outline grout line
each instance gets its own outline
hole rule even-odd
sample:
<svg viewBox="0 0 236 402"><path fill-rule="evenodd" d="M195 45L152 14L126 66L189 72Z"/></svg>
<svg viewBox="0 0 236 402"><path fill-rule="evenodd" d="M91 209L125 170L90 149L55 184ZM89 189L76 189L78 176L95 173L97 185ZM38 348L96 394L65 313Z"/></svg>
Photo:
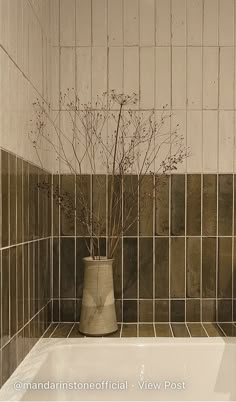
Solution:
<svg viewBox="0 0 236 402"><path fill-rule="evenodd" d="M75 324L74 322L67 336L67 338L69 338L71 333L75 326Z"/></svg>

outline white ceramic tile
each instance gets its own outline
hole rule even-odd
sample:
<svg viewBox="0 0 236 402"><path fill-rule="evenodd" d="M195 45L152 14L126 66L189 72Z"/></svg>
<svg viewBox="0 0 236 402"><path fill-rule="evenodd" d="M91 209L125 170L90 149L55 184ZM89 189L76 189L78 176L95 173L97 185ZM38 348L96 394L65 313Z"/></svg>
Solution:
<svg viewBox="0 0 236 402"><path fill-rule="evenodd" d="M21 70L23 69L23 45L24 47L23 40L23 0L18 0L17 5L16 3L17 8L16 13L17 11L17 56L16 61Z"/></svg>
<svg viewBox="0 0 236 402"><path fill-rule="evenodd" d="M219 109L234 109L234 65L235 61L234 52L234 47L220 47L220 70L219 93Z"/></svg>
<svg viewBox="0 0 236 402"><path fill-rule="evenodd" d="M156 45L159 46L166 46L170 45L171 41L171 1L169 0L156 0Z"/></svg>
<svg viewBox="0 0 236 402"><path fill-rule="evenodd" d="M157 47L156 50L156 97L155 106L157 109L161 109L164 107L170 107L171 103L171 47Z"/></svg>
<svg viewBox="0 0 236 402"><path fill-rule="evenodd" d="M158 147L158 152L156 153L155 162L155 172L158 173L162 173L163 171L162 166L162 162L167 160L170 155L171 146L170 141L171 143L171 121L170 112L166 111L160 112L162 111L156 111L155 115L156 119L156 122L158 126L158 134L155 139L155 146Z"/></svg>
<svg viewBox="0 0 236 402"><path fill-rule="evenodd" d="M50 0L50 41L52 46L58 46L59 44L59 0Z"/></svg>
<svg viewBox="0 0 236 402"><path fill-rule="evenodd" d="M189 109L202 109L202 47L189 47L187 51L187 105Z"/></svg>
<svg viewBox="0 0 236 402"><path fill-rule="evenodd" d="M104 92L107 92L107 48L103 47L99 47L97 48L93 48L92 51L92 100L93 104L95 104L97 97L101 97Z"/></svg>
<svg viewBox="0 0 236 402"><path fill-rule="evenodd" d="M219 45L222 46L234 46L234 0L219 0Z"/></svg>
<svg viewBox="0 0 236 402"><path fill-rule="evenodd" d="M218 111L203 111L203 173L212 173L217 172L218 150Z"/></svg>
<svg viewBox="0 0 236 402"><path fill-rule="evenodd" d="M204 0L204 17L203 38L203 44L206 46L217 46L218 44L218 24L219 18L218 1L214 0Z"/></svg>
<svg viewBox="0 0 236 402"><path fill-rule="evenodd" d="M17 28L18 24L17 7L17 0L12 0L8 2L8 49L7 49L9 53L15 62L17 62ZM33 17L33 15L31 12L31 17Z"/></svg>
<svg viewBox="0 0 236 402"><path fill-rule="evenodd" d="M187 146L191 155L187 159L187 172L191 173L202 172L202 111L187 111Z"/></svg>
<svg viewBox="0 0 236 402"><path fill-rule="evenodd" d="M59 68L60 62L59 51L59 47L51 47L50 52L51 50L51 76L50 74L51 82L51 92L52 90L51 97L51 105L53 109L59 109L59 95L60 91L59 84Z"/></svg>
<svg viewBox="0 0 236 402"><path fill-rule="evenodd" d="M123 52L123 48L119 47L110 47L109 50L109 80L108 84L109 86L109 90L114 90L118 93L123 93L123 61L124 57Z"/></svg>
<svg viewBox="0 0 236 402"><path fill-rule="evenodd" d="M234 111L220 111L219 116L219 172L232 172L234 167Z"/></svg>
<svg viewBox="0 0 236 402"><path fill-rule="evenodd" d="M124 93L127 95L132 95L132 93L140 94L139 93L139 48L135 47L126 47L124 50Z"/></svg>
<svg viewBox="0 0 236 402"><path fill-rule="evenodd" d="M75 171L75 160L76 160L72 145L73 141L73 121L72 117L70 113L65 111L61 111L63 112L60 112L60 141L62 145L61 155L60 160L60 173L74 173Z"/></svg>
<svg viewBox="0 0 236 402"><path fill-rule="evenodd" d="M74 92L73 88L75 88L75 52L74 48L61 48L60 61L60 91L62 95L67 94L67 93L69 89L69 96L73 98L74 100ZM66 108L64 107L62 106L62 108Z"/></svg>
<svg viewBox="0 0 236 402"><path fill-rule="evenodd" d="M9 2L6 0L1 0L0 3L0 22L1 20L0 29L0 42L5 49L8 49L9 38L8 35L9 27L8 29L9 21Z"/></svg>
<svg viewBox="0 0 236 402"><path fill-rule="evenodd" d="M202 34L203 12L203 1L201 0L187 0L187 41L189 45L200 46L202 45Z"/></svg>
<svg viewBox="0 0 236 402"><path fill-rule="evenodd" d="M30 79L34 86L38 89L41 94L42 92L42 65L43 67L42 60L42 45L43 47L42 38L42 31L39 23L31 10L30 14L29 37L29 73Z"/></svg>
<svg viewBox="0 0 236 402"><path fill-rule="evenodd" d="M219 49L215 47L204 47L203 50L203 109L214 109L218 108L218 76L219 72L218 69Z"/></svg>
<svg viewBox="0 0 236 402"><path fill-rule="evenodd" d="M171 154L172 156L177 155L179 155L179 149L182 143L182 149L186 148L186 111L179 110L175 110L172 114L171 119L171 130L172 136L175 131L177 133L177 137L175 141L172 140L171 149ZM177 167L176 173L181 173L186 172L186 158L185 158L182 163L178 164ZM174 138L174 136L171 137ZM180 139L183 138L183 140Z"/></svg>
<svg viewBox="0 0 236 402"><path fill-rule="evenodd" d="M75 0L60 0L60 45L63 46L74 46L75 44Z"/></svg>
<svg viewBox="0 0 236 402"><path fill-rule="evenodd" d="M125 0L124 3L124 45L138 45L139 43L139 0Z"/></svg>
<svg viewBox="0 0 236 402"><path fill-rule="evenodd" d="M155 44L155 0L140 0L140 45L143 46L151 46Z"/></svg>
<svg viewBox="0 0 236 402"><path fill-rule="evenodd" d="M92 5L91 4L91 0L76 0L76 45L79 46L90 46L91 44L91 9Z"/></svg>
<svg viewBox="0 0 236 402"><path fill-rule="evenodd" d="M91 62L91 49L88 47L79 47L81 48L77 48L76 55L77 53L77 61L76 65L77 69L77 93L80 99L81 104L82 103L86 103L91 102L91 67L92 69Z"/></svg>
<svg viewBox="0 0 236 402"><path fill-rule="evenodd" d="M23 41L22 45L23 55L23 63L22 68L24 72L28 77L29 73L29 7L30 7L28 3L24 1L23 6Z"/></svg>
<svg viewBox="0 0 236 402"><path fill-rule="evenodd" d="M109 46L122 46L123 44L123 0L108 0L108 36Z"/></svg>
<svg viewBox="0 0 236 402"><path fill-rule="evenodd" d="M186 47L173 47L172 50L172 109L182 109L186 108Z"/></svg>
<svg viewBox="0 0 236 402"><path fill-rule="evenodd" d="M186 43L186 0L172 0L172 44L176 46L184 46Z"/></svg>
<svg viewBox="0 0 236 402"><path fill-rule="evenodd" d="M103 46L107 45L107 1L105 0L92 0L92 40L93 46Z"/></svg>
<svg viewBox="0 0 236 402"><path fill-rule="evenodd" d="M154 81L155 83L155 49L147 47L141 47L140 50L140 105L141 109L150 109L154 108L155 88Z"/></svg>

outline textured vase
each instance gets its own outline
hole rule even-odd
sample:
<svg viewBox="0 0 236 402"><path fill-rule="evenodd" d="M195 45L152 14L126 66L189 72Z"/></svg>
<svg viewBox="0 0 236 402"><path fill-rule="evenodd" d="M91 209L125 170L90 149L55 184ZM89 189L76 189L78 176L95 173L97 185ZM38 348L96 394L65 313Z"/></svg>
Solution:
<svg viewBox="0 0 236 402"><path fill-rule="evenodd" d="M99 259L94 259L88 257L84 259L84 282L79 331L85 335L96 336L107 335L116 332L118 328L117 324L114 300L113 273L113 267L112 269L113 260L102 257Z"/></svg>

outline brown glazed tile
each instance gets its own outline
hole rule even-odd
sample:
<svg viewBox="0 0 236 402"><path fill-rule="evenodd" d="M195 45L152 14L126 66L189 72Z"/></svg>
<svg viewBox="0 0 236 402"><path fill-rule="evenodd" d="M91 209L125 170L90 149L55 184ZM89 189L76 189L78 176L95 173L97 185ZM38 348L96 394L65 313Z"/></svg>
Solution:
<svg viewBox="0 0 236 402"><path fill-rule="evenodd" d="M115 306L116 312L117 322L122 322L122 300L115 299Z"/></svg>
<svg viewBox="0 0 236 402"><path fill-rule="evenodd" d="M155 298L168 298L169 296L169 238L156 238L155 241Z"/></svg>
<svg viewBox="0 0 236 402"><path fill-rule="evenodd" d="M75 235L75 176L71 174L72 175L68 174L69 175L61 175L60 178L60 192L61 194L65 199L64 207L61 207L61 236L71 236Z"/></svg>
<svg viewBox="0 0 236 402"><path fill-rule="evenodd" d="M133 175L125 175L123 183L123 214L124 236L137 236L137 227L138 205L138 180L137 176Z"/></svg>
<svg viewBox="0 0 236 402"><path fill-rule="evenodd" d="M29 246L28 244L24 244L23 248L24 258L24 263L23 267L24 273L24 283L23 281L24 289L23 293L24 297L24 325L27 323L30 317L29 316L29 279L28 266L29 268L28 253Z"/></svg>
<svg viewBox="0 0 236 402"><path fill-rule="evenodd" d="M155 324L156 336L157 337L172 337L172 332L169 324Z"/></svg>
<svg viewBox="0 0 236 402"><path fill-rule="evenodd" d="M90 190L90 176L88 175L77 175L76 178L76 235L79 236L89 236L88 223L89 214L87 213L90 209L90 201L91 197Z"/></svg>
<svg viewBox="0 0 236 402"><path fill-rule="evenodd" d="M10 247L10 335L11 337L16 333L17 329L17 312L16 287L16 247L12 247L11 249Z"/></svg>
<svg viewBox="0 0 236 402"><path fill-rule="evenodd" d="M127 299L135 299L137 296L137 238L124 238L123 243L123 297Z"/></svg>
<svg viewBox="0 0 236 402"><path fill-rule="evenodd" d="M223 238L218 238L218 292L218 298L232 298L232 238L225 238L221 237Z"/></svg>
<svg viewBox="0 0 236 402"><path fill-rule="evenodd" d="M197 236L201 234L201 174L188 174L187 177L187 235L192 236Z"/></svg>
<svg viewBox="0 0 236 402"><path fill-rule="evenodd" d="M154 329L153 324L139 324L138 328L139 330L139 337L155 337Z"/></svg>
<svg viewBox="0 0 236 402"><path fill-rule="evenodd" d="M65 299L61 299L59 304L60 312L60 318L61 322L75 322L75 318L76 308L75 300Z"/></svg>
<svg viewBox="0 0 236 402"><path fill-rule="evenodd" d="M173 331L174 337L188 337L190 336L188 331L187 328L186 324L171 324L172 329Z"/></svg>
<svg viewBox="0 0 236 402"><path fill-rule="evenodd" d="M234 300L233 303L233 321L236 322L236 300Z"/></svg>
<svg viewBox="0 0 236 402"><path fill-rule="evenodd" d="M29 239L29 165L27 162L23 161L23 236L24 242L28 241Z"/></svg>
<svg viewBox="0 0 236 402"><path fill-rule="evenodd" d="M216 236L217 218L217 175L213 174L203 174L203 205L202 228L202 232L204 236Z"/></svg>
<svg viewBox="0 0 236 402"><path fill-rule="evenodd" d="M144 175L139 178L139 215L140 213L139 220L139 228L140 236L153 236L153 206L154 198L153 194L154 190L154 180L153 175Z"/></svg>
<svg viewBox="0 0 236 402"><path fill-rule="evenodd" d="M46 332L44 333L43 338L50 338L51 335L59 324L55 323L51 323Z"/></svg>
<svg viewBox="0 0 236 402"><path fill-rule="evenodd" d="M138 319L137 312L137 300L123 300L123 322L128 323L133 323L137 322L137 317Z"/></svg>
<svg viewBox="0 0 236 402"><path fill-rule="evenodd" d="M53 299L52 304L52 321L54 322L58 322L60 321L59 308L59 299Z"/></svg>
<svg viewBox="0 0 236 402"><path fill-rule="evenodd" d="M185 300L173 300L173 299L169 302L171 302L171 321L174 322L184 322L185 320Z"/></svg>
<svg viewBox="0 0 236 402"><path fill-rule="evenodd" d="M53 289L52 290L53 294L53 298L58 298L59 296L59 250L60 242L59 238L53 238L52 242L53 246L53 281L52 285Z"/></svg>
<svg viewBox="0 0 236 402"><path fill-rule="evenodd" d="M17 243L22 243L23 237L23 188L23 163L22 159L18 158L17 159Z"/></svg>
<svg viewBox="0 0 236 402"><path fill-rule="evenodd" d="M200 282L201 260L201 237L187 237L187 244L186 269L187 281L187 298L196 298L200 297Z"/></svg>
<svg viewBox="0 0 236 402"><path fill-rule="evenodd" d="M10 277L9 272L9 249L6 249L2 250L2 346L7 342L9 341L10 337L9 313L10 309L9 300Z"/></svg>
<svg viewBox="0 0 236 402"><path fill-rule="evenodd" d="M155 322L169 322L169 300L155 300Z"/></svg>
<svg viewBox="0 0 236 402"><path fill-rule="evenodd" d="M112 177L110 174L108 177L108 225L110 229L110 235L117 236L121 232L122 226L122 176L117 175L117 176Z"/></svg>
<svg viewBox="0 0 236 402"><path fill-rule="evenodd" d="M81 307L82 303L82 299L76 299L75 304L76 314L75 321L78 322L80 321Z"/></svg>
<svg viewBox="0 0 236 402"><path fill-rule="evenodd" d="M223 331L226 335L226 336L235 337L236 335L236 326L232 325L234 324L228 323L220 323L218 324Z"/></svg>
<svg viewBox="0 0 236 402"><path fill-rule="evenodd" d="M232 235L232 227L233 205L233 175L229 174L220 174L219 177L219 196L218 194L219 199L218 204L218 232L219 236L223 236Z"/></svg>
<svg viewBox="0 0 236 402"><path fill-rule="evenodd" d="M1 182L2 190L1 188L2 196L1 200L2 206L1 205L2 213L2 226L1 233L2 243L2 247L5 247L9 245L9 201L10 197L9 190L9 181L10 179L9 174L8 157L8 153L2 150L1 151Z"/></svg>
<svg viewBox="0 0 236 402"><path fill-rule="evenodd" d="M29 243L29 289L30 289L29 293L30 303L29 310L30 318L32 318L34 314L35 310L35 271L36 267L35 260L35 243Z"/></svg>
<svg viewBox="0 0 236 402"><path fill-rule="evenodd" d="M140 300L139 303L139 322L153 322L153 300Z"/></svg>
<svg viewBox="0 0 236 402"><path fill-rule="evenodd" d="M23 329L24 346L24 350L25 356L30 350L30 323L28 323Z"/></svg>
<svg viewBox="0 0 236 402"><path fill-rule="evenodd" d="M122 296L122 240L121 238L118 242L118 244L114 254L113 268L114 288L114 292L115 298L121 298Z"/></svg>
<svg viewBox="0 0 236 402"><path fill-rule="evenodd" d="M2 254L0 250L0 296L1 306L2 304ZM0 348L1 350L2 336L2 308L0 308ZM0 388L1 386L1 355L0 357ZM0 156L1 158L1 154Z"/></svg>
<svg viewBox="0 0 236 402"><path fill-rule="evenodd" d="M24 333L23 328L21 331L17 333L16 337L16 341L17 359L17 366L22 362L25 357L24 348Z"/></svg>
<svg viewBox="0 0 236 402"><path fill-rule="evenodd" d="M176 175L172 175L171 178L171 234L175 236L178 235L185 235L185 176L181 174Z"/></svg>
<svg viewBox="0 0 236 402"><path fill-rule="evenodd" d="M233 265L233 298L236 299L236 238L235 236L233 240L234 242L234 248Z"/></svg>
<svg viewBox="0 0 236 402"><path fill-rule="evenodd" d="M53 213L52 217L53 221L53 236L59 236L60 232L59 225L59 207L58 200L56 194L58 194L60 191L60 185L59 176L60 175L56 174L52 176L53 184L52 188L53 204Z"/></svg>
<svg viewBox="0 0 236 402"><path fill-rule="evenodd" d="M79 332L79 324L77 323L75 323L72 329L72 330L69 335L69 338L81 338L85 336L83 335Z"/></svg>
<svg viewBox="0 0 236 402"><path fill-rule="evenodd" d="M139 241L139 297L142 299L146 298L149 299L153 299L153 238L140 238Z"/></svg>
<svg viewBox="0 0 236 402"><path fill-rule="evenodd" d="M16 342L16 338L14 337L2 350L2 383L4 384L14 371L16 369L17 365L17 357Z"/></svg>
<svg viewBox="0 0 236 402"><path fill-rule="evenodd" d="M61 238L60 242L61 254L60 277L60 296L63 298L75 298L75 238Z"/></svg>
<svg viewBox="0 0 236 402"><path fill-rule="evenodd" d="M106 185L106 175L93 175L92 178L92 198L93 218L92 222L93 228L93 232L98 235L106 235L106 190L107 192Z"/></svg>
<svg viewBox="0 0 236 402"><path fill-rule="evenodd" d="M35 237L35 211L37 207L37 204L35 204L35 191L36 187L35 178L35 167L30 164L28 165L29 167L29 240L33 240Z"/></svg>
<svg viewBox="0 0 236 402"><path fill-rule="evenodd" d="M34 291L33 296L34 294L33 307L33 315L37 313L39 306L39 242L34 242Z"/></svg>
<svg viewBox="0 0 236 402"><path fill-rule="evenodd" d="M232 322L232 300L222 300L222 299L217 301L218 309L218 322Z"/></svg>
<svg viewBox="0 0 236 402"><path fill-rule="evenodd" d="M185 238L180 238L174 237L176 238L171 238L171 256L170 279L170 293L172 298L181 298L185 297Z"/></svg>
<svg viewBox="0 0 236 402"><path fill-rule="evenodd" d="M20 245L16 247L17 257L17 294L16 292L17 298L17 303L16 301L17 309L17 330L18 330L23 327L24 322L23 321L24 304L24 300L23 297L24 293L23 272L23 247L24 246Z"/></svg>
<svg viewBox="0 0 236 402"><path fill-rule="evenodd" d="M87 239L83 238L77 238L76 241L76 297L81 299L83 290L84 271L84 267L83 258L88 256L89 254L90 241L87 237Z"/></svg>
<svg viewBox="0 0 236 402"><path fill-rule="evenodd" d="M59 323L55 330L51 335L50 337L53 338L64 338L68 337L69 334L72 329L73 325L74 324L60 323Z"/></svg>
<svg viewBox="0 0 236 402"><path fill-rule="evenodd" d="M216 322L216 300L212 299L208 300L209 299L203 299L202 302L202 321L205 322Z"/></svg>
<svg viewBox="0 0 236 402"><path fill-rule="evenodd" d="M16 192L17 188L16 177L16 156L9 154L9 158L10 178L10 244L12 245L16 244Z"/></svg>
<svg viewBox="0 0 236 402"><path fill-rule="evenodd" d="M169 188L170 176L160 175L155 177L155 234L158 236L169 235Z"/></svg>
<svg viewBox="0 0 236 402"><path fill-rule="evenodd" d="M200 319L200 299L187 299L186 302L186 321L189 322L198 322L202 321Z"/></svg>
<svg viewBox="0 0 236 402"><path fill-rule="evenodd" d="M207 334L204 328L201 323L188 323L187 325L191 335L191 337L207 337Z"/></svg>
<svg viewBox="0 0 236 402"><path fill-rule="evenodd" d="M216 238L202 238L202 298L215 298L216 296L216 242Z"/></svg>
<svg viewBox="0 0 236 402"><path fill-rule="evenodd" d="M121 337L137 337L137 324L123 324L122 329Z"/></svg>
<svg viewBox="0 0 236 402"><path fill-rule="evenodd" d="M110 334L104 336L111 338L120 338L121 336L121 324L118 324L118 329L117 331Z"/></svg>

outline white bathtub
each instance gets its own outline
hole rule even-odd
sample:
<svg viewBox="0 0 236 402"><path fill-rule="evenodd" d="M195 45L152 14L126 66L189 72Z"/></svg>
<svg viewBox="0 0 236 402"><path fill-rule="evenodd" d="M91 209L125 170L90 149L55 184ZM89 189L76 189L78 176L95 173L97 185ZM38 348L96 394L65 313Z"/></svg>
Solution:
<svg viewBox="0 0 236 402"><path fill-rule="evenodd" d="M0 400L91 400L118 400L122 401L131 400L182 400L212 400L225 400L229 401L236 400L236 338L178 338L165 338L95 339L42 339L34 348L9 379L0 392ZM14 387L29 389L14 390ZM118 390L111 388L124 388Z"/></svg>

